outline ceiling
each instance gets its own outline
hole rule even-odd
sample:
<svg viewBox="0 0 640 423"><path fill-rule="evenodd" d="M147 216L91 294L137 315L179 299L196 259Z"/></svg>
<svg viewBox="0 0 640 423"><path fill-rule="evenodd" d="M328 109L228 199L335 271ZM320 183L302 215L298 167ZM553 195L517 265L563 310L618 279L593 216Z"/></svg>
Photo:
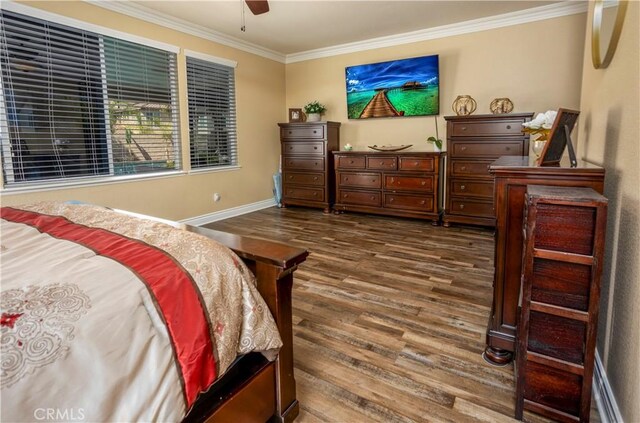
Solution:
<svg viewBox="0 0 640 423"><path fill-rule="evenodd" d="M295 1L269 0L270 12L255 17L246 7L243 0L211 0L207 1L177 0L144 0L122 2L142 13L159 16L238 41L251 44L281 55L289 55L421 30L426 30L467 21L511 13L548 5L559 1L532 1L528 0L496 1L483 0L467 1L450 0L442 1L415 0L411 1L377 1L299 0ZM241 32L243 9L246 32Z"/></svg>

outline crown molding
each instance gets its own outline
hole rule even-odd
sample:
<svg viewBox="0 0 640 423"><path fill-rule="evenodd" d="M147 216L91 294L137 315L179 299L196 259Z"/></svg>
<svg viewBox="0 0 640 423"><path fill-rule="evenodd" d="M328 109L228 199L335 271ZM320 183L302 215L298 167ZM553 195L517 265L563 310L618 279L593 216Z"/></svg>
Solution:
<svg viewBox="0 0 640 423"><path fill-rule="evenodd" d="M369 50L454 36L494 29L587 12L589 4L585 1L564 1L559 3L498 15L427 29L371 39L364 41L344 44L286 55L286 64L315 59Z"/></svg>
<svg viewBox="0 0 640 423"><path fill-rule="evenodd" d="M239 39L207 28L187 21L176 18L170 15L155 11L143 6L137 4L124 1L94 0L82 0L88 3L109 10L175 30L205 39L243 51L267 58L284 64L286 60L286 55Z"/></svg>
<svg viewBox="0 0 640 423"><path fill-rule="evenodd" d="M349 43L318 49L289 54L280 53L239 39L174 17L170 15L158 12L141 5L124 1L94 0L82 0L89 3L116 12L212 41L224 45L264 57L285 64L333 56L430 40L494 29L587 12L588 8L588 1L566 1L524 10L427 29L371 39L359 42Z"/></svg>

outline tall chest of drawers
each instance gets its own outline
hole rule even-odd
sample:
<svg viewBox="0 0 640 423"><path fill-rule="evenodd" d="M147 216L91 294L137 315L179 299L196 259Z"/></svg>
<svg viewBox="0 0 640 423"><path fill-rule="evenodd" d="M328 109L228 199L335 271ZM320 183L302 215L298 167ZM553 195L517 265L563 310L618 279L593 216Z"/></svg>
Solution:
<svg viewBox="0 0 640 423"><path fill-rule="evenodd" d="M529 121L534 113L525 113L521 114L454 116L446 116L447 126L447 146L448 154L445 211L443 218L444 227L453 223L474 224L495 227L495 214L493 200L493 192L494 186L493 177L489 172L489 165L499 157L508 155L527 156L529 149L529 136L522 132L522 123Z"/></svg>
<svg viewBox="0 0 640 423"><path fill-rule="evenodd" d="M434 224L438 224L440 208L439 203L439 187L441 154L432 152L410 152L341 151L334 154L336 177L336 202L334 206L335 211L353 211L432 220Z"/></svg>
<svg viewBox="0 0 640 423"><path fill-rule="evenodd" d="M281 144L283 188L282 206L295 205L322 208L325 213L329 213L335 198L334 168L330 151L339 150L340 138L340 122L325 122L295 123L279 123Z"/></svg>

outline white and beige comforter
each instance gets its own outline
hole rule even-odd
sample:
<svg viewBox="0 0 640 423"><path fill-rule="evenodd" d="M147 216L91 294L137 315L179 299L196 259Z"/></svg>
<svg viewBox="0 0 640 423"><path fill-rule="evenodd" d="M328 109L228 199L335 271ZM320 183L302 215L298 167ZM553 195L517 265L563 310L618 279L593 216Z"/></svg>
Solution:
<svg viewBox="0 0 640 423"><path fill-rule="evenodd" d="M3 207L1 223L1 375L2 421L70 420L79 421L180 421L201 393L223 374L238 354L261 350L272 357L282 344L273 318L258 292L252 275L238 257L226 248L204 237L155 221L139 219L96 206L58 203L42 203L18 208Z"/></svg>

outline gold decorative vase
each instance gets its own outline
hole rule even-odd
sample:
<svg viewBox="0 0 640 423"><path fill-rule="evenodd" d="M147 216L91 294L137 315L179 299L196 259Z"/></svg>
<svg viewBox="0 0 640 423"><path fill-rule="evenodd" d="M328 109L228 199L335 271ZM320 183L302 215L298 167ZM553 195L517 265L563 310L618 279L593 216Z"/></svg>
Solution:
<svg viewBox="0 0 640 423"><path fill-rule="evenodd" d="M490 109L493 114L506 114L512 112L514 107L513 102L508 98L495 98L490 104Z"/></svg>
<svg viewBox="0 0 640 423"><path fill-rule="evenodd" d="M472 114L477 108L477 103L471 96L467 95L459 95L454 101L452 105L453 111L459 116L463 116Z"/></svg>

